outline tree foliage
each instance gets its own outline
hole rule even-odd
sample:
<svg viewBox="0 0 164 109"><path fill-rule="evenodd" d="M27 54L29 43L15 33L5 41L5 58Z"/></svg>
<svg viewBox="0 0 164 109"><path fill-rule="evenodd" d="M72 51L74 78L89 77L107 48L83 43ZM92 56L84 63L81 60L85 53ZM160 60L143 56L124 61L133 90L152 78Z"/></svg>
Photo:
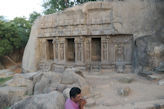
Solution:
<svg viewBox="0 0 164 109"><path fill-rule="evenodd" d="M25 47L26 44L28 40L30 33L31 29L31 25L30 21L26 20L26 18L22 17L24 18L18 17L17 17L13 20L9 22L12 24L16 27L18 32L18 36L21 40L21 46L19 47Z"/></svg>
<svg viewBox="0 0 164 109"><path fill-rule="evenodd" d="M11 21L7 21L4 19L0 19L0 56L4 56L9 54L13 52L14 50L19 49L25 47L26 44L28 39L31 27L31 25L29 21L28 21L24 18L15 18L15 19Z"/></svg>
<svg viewBox="0 0 164 109"><path fill-rule="evenodd" d="M29 20L31 24L40 16L41 16L41 14L35 11L34 12L30 14Z"/></svg>
<svg viewBox="0 0 164 109"><path fill-rule="evenodd" d="M97 1L95 0L45 0L42 2L44 2L42 6L44 7L44 9L43 13L45 14L49 14L54 13L58 11L64 10L66 8L74 6L78 4L81 4L85 2L92 1Z"/></svg>

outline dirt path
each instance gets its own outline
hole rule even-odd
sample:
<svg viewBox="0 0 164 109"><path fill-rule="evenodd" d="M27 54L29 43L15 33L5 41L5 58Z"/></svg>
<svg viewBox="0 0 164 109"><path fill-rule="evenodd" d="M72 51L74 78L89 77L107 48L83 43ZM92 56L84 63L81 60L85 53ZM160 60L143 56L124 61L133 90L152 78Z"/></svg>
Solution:
<svg viewBox="0 0 164 109"><path fill-rule="evenodd" d="M97 73L87 74L86 76L87 80L91 86L92 88L92 93L96 95L89 99L92 103L91 105L86 108L89 109L109 109L109 107L113 107L121 105L130 104L134 104L138 102L152 101L162 99L164 99L164 85L157 85L158 81L151 81L146 79L142 77L140 77L135 74L130 74L132 73L127 74L113 73L103 73L99 72L101 73ZM128 91L129 95L127 96L123 96L119 95L120 90L126 88L131 89ZM130 82L126 80L127 78L132 81L130 81ZM163 75L158 78L163 78L164 75Z"/></svg>

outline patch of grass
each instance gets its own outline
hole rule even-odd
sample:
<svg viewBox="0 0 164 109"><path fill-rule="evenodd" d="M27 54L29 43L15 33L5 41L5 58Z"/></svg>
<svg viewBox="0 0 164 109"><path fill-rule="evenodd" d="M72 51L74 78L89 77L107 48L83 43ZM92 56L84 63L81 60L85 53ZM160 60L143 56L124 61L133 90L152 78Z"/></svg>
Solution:
<svg viewBox="0 0 164 109"><path fill-rule="evenodd" d="M9 109L11 107L6 106L8 107L5 107L5 109Z"/></svg>
<svg viewBox="0 0 164 109"><path fill-rule="evenodd" d="M0 87L2 85L7 81L13 78L12 75L11 77L1 78L0 79Z"/></svg>

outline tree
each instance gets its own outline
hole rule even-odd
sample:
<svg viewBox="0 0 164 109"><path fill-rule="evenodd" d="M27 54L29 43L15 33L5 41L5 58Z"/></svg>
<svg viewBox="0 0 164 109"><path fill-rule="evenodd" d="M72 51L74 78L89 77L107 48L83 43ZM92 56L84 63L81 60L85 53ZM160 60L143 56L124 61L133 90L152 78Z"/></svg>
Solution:
<svg viewBox="0 0 164 109"><path fill-rule="evenodd" d="M12 52L14 48L18 48L21 44L20 38L18 36L18 32L15 26L8 22L0 21L0 28L1 26L0 31L0 39L1 37L0 44L0 56L8 55L8 54Z"/></svg>
<svg viewBox="0 0 164 109"><path fill-rule="evenodd" d="M9 54L13 52L13 51L17 49L24 48L28 40L30 32L31 27L31 23L24 18L15 18L15 19L11 21L7 21L0 19L0 56L4 56Z"/></svg>
<svg viewBox="0 0 164 109"><path fill-rule="evenodd" d="M35 10L34 12L30 14L29 20L31 24L40 16L41 16L41 14L36 12Z"/></svg>
<svg viewBox="0 0 164 109"><path fill-rule="evenodd" d="M69 0L44 0L43 3L43 5L41 5L45 8L44 9L43 13L45 14L49 14L54 13L58 11L64 10L66 8L74 6L78 4L81 4L85 2L92 1L97 1L95 0L73 0L75 1Z"/></svg>
<svg viewBox="0 0 164 109"><path fill-rule="evenodd" d="M9 22L13 25L14 25L18 32L18 37L20 38L21 42L21 46L18 47L23 48L24 48L29 38L30 33L31 29L31 25L30 21L26 20L26 18L22 17L15 17L17 18L13 18L15 19Z"/></svg>

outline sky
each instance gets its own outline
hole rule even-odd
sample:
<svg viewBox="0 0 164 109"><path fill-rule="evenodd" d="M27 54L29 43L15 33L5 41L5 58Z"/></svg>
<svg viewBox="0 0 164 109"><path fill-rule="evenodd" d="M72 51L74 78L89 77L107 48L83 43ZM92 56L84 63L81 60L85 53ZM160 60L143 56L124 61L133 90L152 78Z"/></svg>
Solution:
<svg viewBox="0 0 164 109"><path fill-rule="evenodd" d="M43 9L41 5L42 5L42 1L44 0L0 0L0 16L3 16L7 19L11 20L15 18L16 17L21 17L26 16L24 17L29 18L29 15L34 11L41 13Z"/></svg>

